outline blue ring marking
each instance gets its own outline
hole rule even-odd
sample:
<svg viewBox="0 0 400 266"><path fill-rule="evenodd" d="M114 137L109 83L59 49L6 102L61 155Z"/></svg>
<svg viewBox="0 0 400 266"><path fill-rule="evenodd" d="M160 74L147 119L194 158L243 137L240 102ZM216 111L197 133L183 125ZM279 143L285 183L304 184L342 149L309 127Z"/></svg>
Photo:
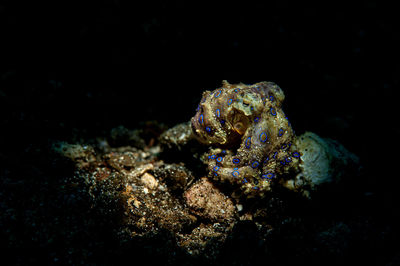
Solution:
<svg viewBox="0 0 400 266"><path fill-rule="evenodd" d="M235 164L236 164L240 163L240 159L236 158L235 158L231 161Z"/></svg>
<svg viewBox="0 0 400 266"><path fill-rule="evenodd" d="M275 174L270 172L271 173L267 173L267 178L271 179L275 177Z"/></svg>
<svg viewBox="0 0 400 266"><path fill-rule="evenodd" d="M209 132L211 132L211 128L210 127L206 127L206 131Z"/></svg>
<svg viewBox="0 0 400 266"><path fill-rule="evenodd" d="M256 123L259 121L259 117L257 117L254 119L254 123L255 121Z"/></svg>
<svg viewBox="0 0 400 266"><path fill-rule="evenodd" d="M260 141L263 143L265 143L268 139L268 137L266 133L264 132L262 132L259 136ZM263 136L265 136L265 140L264 137Z"/></svg>
<svg viewBox="0 0 400 266"><path fill-rule="evenodd" d="M281 128L280 130L279 128L278 135L280 137L284 134L284 130Z"/></svg>
<svg viewBox="0 0 400 266"><path fill-rule="evenodd" d="M300 153L296 152L294 152L293 151L292 156L297 158L300 157Z"/></svg>
<svg viewBox="0 0 400 266"><path fill-rule="evenodd" d="M267 179L272 179L275 175L271 172L269 172L261 176L262 178Z"/></svg>
<svg viewBox="0 0 400 266"><path fill-rule="evenodd" d="M212 156L209 158L214 159L216 158L216 155L210 155Z"/></svg>
<svg viewBox="0 0 400 266"><path fill-rule="evenodd" d="M214 96L216 98L218 98L221 94L222 90L220 90L216 92Z"/></svg>
<svg viewBox="0 0 400 266"><path fill-rule="evenodd" d="M215 166L213 169L214 171L218 171L220 167L219 166Z"/></svg>
<svg viewBox="0 0 400 266"><path fill-rule="evenodd" d="M216 109L216 116L219 117L220 117L220 109Z"/></svg>
<svg viewBox="0 0 400 266"><path fill-rule="evenodd" d="M217 160L217 162L222 162L223 158L222 157L218 157Z"/></svg>
<svg viewBox="0 0 400 266"><path fill-rule="evenodd" d="M204 117L202 113L199 117L199 123L202 124L203 124L203 117Z"/></svg>
<svg viewBox="0 0 400 266"><path fill-rule="evenodd" d="M220 122L223 126L225 124L225 120L221 119Z"/></svg>
<svg viewBox="0 0 400 266"><path fill-rule="evenodd" d="M281 149L285 150L284 149L287 147L287 144L283 144L281 147Z"/></svg>
<svg viewBox="0 0 400 266"><path fill-rule="evenodd" d="M284 160L289 163L292 161L291 157L288 157Z"/></svg>
<svg viewBox="0 0 400 266"><path fill-rule="evenodd" d="M229 99L227 103L228 106L232 104L233 100L234 99Z"/></svg>
<svg viewBox="0 0 400 266"><path fill-rule="evenodd" d="M274 97L272 95L269 97L271 101L274 101Z"/></svg>
<svg viewBox="0 0 400 266"><path fill-rule="evenodd" d="M253 168L257 168L259 166L259 162L258 161L254 161L251 166Z"/></svg>
<svg viewBox="0 0 400 266"><path fill-rule="evenodd" d="M240 175L239 171L236 170L232 172L233 177L235 177L236 178L240 176Z"/></svg>
<svg viewBox="0 0 400 266"><path fill-rule="evenodd" d="M251 137L248 137L245 142L245 146L248 150L251 146Z"/></svg>
<svg viewBox="0 0 400 266"><path fill-rule="evenodd" d="M273 156L274 160L275 159L277 154L279 153L277 152L275 152Z"/></svg>
<svg viewBox="0 0 400 266"><path fill-rule="evenodd" d="M272 107L271 106L270 111L271 115L276 116L276 110Z"/></svg>

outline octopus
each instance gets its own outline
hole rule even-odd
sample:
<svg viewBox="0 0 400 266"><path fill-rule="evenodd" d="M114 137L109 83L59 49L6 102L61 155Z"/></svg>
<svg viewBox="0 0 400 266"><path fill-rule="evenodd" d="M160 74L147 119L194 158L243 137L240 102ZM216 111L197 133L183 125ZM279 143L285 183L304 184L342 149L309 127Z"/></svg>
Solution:
<svg viewBox="0 0 400 266"><path fill-rule="evenodd" d="M281 88L273 82L260 82L252 85L238 84L233 84L223 81L222 86L213 91L204 91L201 101L197 108L195 116L191 120L192 135L201 143L210 146L209 152L204 155L210 177L221 182L228 182L238 187L247 195L264 193L271 190L271 184L293 172L298 171L301 160L301 152L297 151L295 143L296 137L289 121L282 109L282 104L285 97Z"/></svg>

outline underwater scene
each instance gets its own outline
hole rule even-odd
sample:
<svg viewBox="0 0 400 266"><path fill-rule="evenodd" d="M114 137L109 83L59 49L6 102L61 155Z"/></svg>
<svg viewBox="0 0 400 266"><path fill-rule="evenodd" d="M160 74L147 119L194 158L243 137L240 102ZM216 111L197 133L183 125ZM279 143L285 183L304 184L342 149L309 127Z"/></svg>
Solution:
<svg viewBox="0 0 400 266"><path fill-rule="evenodd" d="M398 103L400 30L397 26L398 16L394 7L378 0L342 4L338 2L315 4L289 1L231 2L144 1L107 0L90 2L20 3L9 1L0 4L2 50L0 61L0 238L3 265L123 265L400 265L400 212L399 175L395 167L400 145L396 138L400 135Z"/></svg>

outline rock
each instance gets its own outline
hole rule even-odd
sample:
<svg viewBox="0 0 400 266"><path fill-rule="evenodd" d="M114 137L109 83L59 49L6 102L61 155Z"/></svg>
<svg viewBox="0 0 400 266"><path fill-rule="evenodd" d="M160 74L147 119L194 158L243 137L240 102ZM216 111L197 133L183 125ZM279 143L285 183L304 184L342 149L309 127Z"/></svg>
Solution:
<svg viewBox="0 0 400 266"><path fill-rule="evenodd" d="M314 133L310 132L307 132L297 138L296 145L301 153L301 162L300 166L301 172L297 174L294 178L287 180L284 186L292 190L301 191L305 196L309 197L311 192L316 190L322 185L337 183L341 181L346 176L356 175L358 173L359 165L359 159L357 156L350 152L339 143L337 141L320 137Z"/></svg>
<svg viewBox="0 0 400 266"><path fill-rule="evenodd" d="M190 234L178 234L178 245L182 248L188 253L193 256L203 256L207 259L211 261L215 260L221 251L220 251L232 229L232 225L227 227L220 223L215 223L213 224L202 224L194 229Z"/></svg>
<svg viewBox="0 0 400 266"><path fill-rule="evenodd" d="M141 176L141 180L144 186L145 186L149 189L153 189L157 188L158 184L158 182L153 175L152 175L148 173L145 173Z"/></svg>
<svg viewBox="0 0 400 266"><path fill-rule="evenodd" d="M192 172L188 170L185 166L176 164L164 164L159 167L153 170L154 176L165 182L170 190L180 194L193 182L194 178Z"/></svg>
<svg viewBox="0 0 400 266"><path fill-rule="evenodd" d="M187 144L188 141L192 139L192 133L190 125L190 122L185 122L187 123L182 123L175 126L169 129L162 134L159 139L160 139L160 144L169 148L175 148L179 149L183 146Z"/></svg>
<svg viewBox="0 0 400 266"><path fill-rule="evenodd" d="M231 199L226 196L221 192L206 178L202 178L193 185L186 191L184 195L186 202L190 208L191 212L203 218L209 219L212 221L227 221L232 219L236 213L236 209Z"/></svg>
<svg viewBox="0 0 400 266"><path fill-rule="evenodd" d="M66 158L67 158L76 164L79 168L83 168L88 167L93 163L96 161L96 155L94 149L90 146L88 145L72 144L64 142L56 142L52 145L51 149L56 153Z"/></svg>
<svg viewBox="0 0 400 266"><path fill-rule="evenodd" d="M112 129L110 135L110 143L115 146L127 146L127 145L143 149L145 146L145 142L141 137L140 135L141 131L139 130L130 130L124 127L124 126L120 126Z"/></svg>

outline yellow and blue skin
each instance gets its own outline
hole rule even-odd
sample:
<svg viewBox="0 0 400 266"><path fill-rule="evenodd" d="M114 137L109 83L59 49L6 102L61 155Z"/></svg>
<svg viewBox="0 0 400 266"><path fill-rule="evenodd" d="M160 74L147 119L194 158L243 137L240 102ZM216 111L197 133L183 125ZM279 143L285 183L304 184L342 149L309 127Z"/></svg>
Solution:
<svg viewBox="0 0 400 266"><path fill-rule="evenodd" d="M207 162L210 177L221 182L229 182L237 186L247 195L262 195L271 189L271 185L279 176L283 178L291 172L298 172L301 155L296 149L294 142L296 137L289 122L282 109L282 104L285 96L280 87L272 82L260 82L252 85L238 84L230 84L224 80L222 86L213 91L205 91L194 116L191 120L192 133L199 142L211 146L207 156Z"/></svg>

